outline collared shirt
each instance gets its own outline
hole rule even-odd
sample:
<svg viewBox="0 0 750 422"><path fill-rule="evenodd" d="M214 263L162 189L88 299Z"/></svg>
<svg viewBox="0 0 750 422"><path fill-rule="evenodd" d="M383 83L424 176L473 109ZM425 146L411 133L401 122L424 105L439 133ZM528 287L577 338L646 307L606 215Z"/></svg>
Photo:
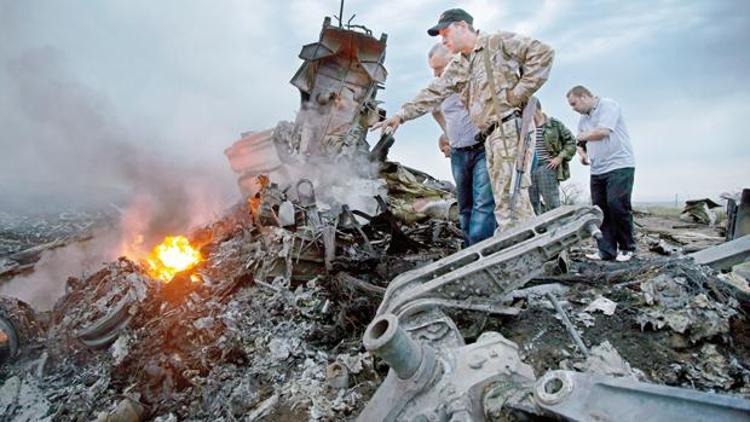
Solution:
<svg viewBox="0 0 750 422"><path fill-rule="evenodd" d="M398 114L403 121L411 120L431 111L453 93L458 93L467 107L470 118L479 129L485 129L492 123L520 108L521 104L510 104L507 97L508 91L512 91L513 97L524 103L547 80L554 56L553 50L542 42L513 33L503 31L493 34L479 33L474 50L469 55L457 54L447 66L442 75L417 94L412 101L403 104ZM495 110L493 95L489 87L484 60L485 48L489 55L500 110Z"/></svg>
<svg viewBox="0 0 750 422"><path fill-rule="evenodd" d="M446 130L449 141L451 147L456 148L468 147L477 143L475 136L479 131L472 122L465 107L458 94L452 94L443 101L440 108L445 118Z"/></svg>
<svg viewBox="0 0 750 422"><path fill-rule="evenodd" d="M609 135L600 140L587 142L587 152L591 165L590 170L592 175L598 175L622 168L635 167L634 155L628 132L619 105L611 99L600 98L589 113L581 115L578 126L579 133L599 128L605 128L611 131Z"/></svg>

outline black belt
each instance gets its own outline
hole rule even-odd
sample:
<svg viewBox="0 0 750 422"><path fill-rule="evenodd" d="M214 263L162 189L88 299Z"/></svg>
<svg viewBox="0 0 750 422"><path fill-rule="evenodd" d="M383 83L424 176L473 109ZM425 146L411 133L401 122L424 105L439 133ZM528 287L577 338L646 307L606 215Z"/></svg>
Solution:
<svg viewBox="0 0 750 422"><path fill-rule="evenodd" d="M474 137L477 142L484 142L488 136L494 132L500 125L496 122L492 122L485 130L480 132ZM512 119L519 118L521 117L521 112L515 111L501 119L500 124L504 124Z"/></svg>
<svg viewBox="0 0 750 422"><path fill-rule="evenodd" d="M482 149L484 149L484 144L480 142L468 146L462 147L453 147L452 149L454 150L463 152L468 151L472 151Z"/></svg>

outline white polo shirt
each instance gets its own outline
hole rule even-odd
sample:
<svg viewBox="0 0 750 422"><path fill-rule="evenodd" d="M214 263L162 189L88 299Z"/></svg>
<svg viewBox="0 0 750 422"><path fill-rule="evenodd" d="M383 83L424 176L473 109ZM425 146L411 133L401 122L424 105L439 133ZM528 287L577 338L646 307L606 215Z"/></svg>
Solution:
<svg viewBox="0 0 750 422"><path fill-rule="evenodd" d="M608 136L600 140L586 142L588 157L591 163L590 170L592 175L598 175L622 168L635 167L635 161L632 147L627 129L619 106L615 101L605 98L600 98L589 114L582 114L579 121L578 128L579 133L599 128L606 128L612 131Z"/></svg>

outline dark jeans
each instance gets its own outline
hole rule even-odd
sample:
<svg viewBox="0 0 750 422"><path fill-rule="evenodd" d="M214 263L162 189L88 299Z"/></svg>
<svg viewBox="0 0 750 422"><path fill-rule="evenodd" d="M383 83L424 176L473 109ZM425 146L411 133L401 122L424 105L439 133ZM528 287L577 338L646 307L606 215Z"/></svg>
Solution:
<svg viewBox="0 0 750 422"><path fill-rule="evenodd" d="M604 215L603 222L600 228L603 236L598 243L599 252L603 260L610 260L616 257L618 249L622 251L635 251L634 229L631 202L631 197L634 181L634 168L622 168L598 175L592 175L590 183L592 202L602 210Z"/></svg>
<svg viewBox="0 0 750 422"><path fill-rule="evenodd" d="M451 148L451 163L452 171L457 187L457 198L460 224L464 235L466 247L493 236L496 226L494 211L495 206L487 167L484 147L480 145L478 148L470 150Z"/></svg>

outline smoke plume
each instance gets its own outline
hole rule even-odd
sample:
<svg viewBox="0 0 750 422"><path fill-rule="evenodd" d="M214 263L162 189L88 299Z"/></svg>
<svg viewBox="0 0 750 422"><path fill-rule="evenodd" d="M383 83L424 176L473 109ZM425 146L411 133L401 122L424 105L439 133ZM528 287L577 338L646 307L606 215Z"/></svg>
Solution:
<svg viewBox="0 0 750 422"><path fill-rule="evenodd" d="M47 209L99 207L114 203L124 211L116 230L85 245L74 245L46 254L39 263L35 275L15 280L3 288L3 293L16 292L28 300L49 304L49 298L61 293L64 280L70 275L80 276L82 271L125 252L141 256L166 235L184 233L189 227L206 222L231 203L234 190L225 164L217 165L198 164L155 148L163 139L133 123L126 124L118 117L112 101L93 91L67 70L64 57L53 48L40 48L13 55L0 55L0 123L3 151L0 155L0 192L3 196L2 207L19 212ZM184 142L201 142L197 139Z"/></svg>

